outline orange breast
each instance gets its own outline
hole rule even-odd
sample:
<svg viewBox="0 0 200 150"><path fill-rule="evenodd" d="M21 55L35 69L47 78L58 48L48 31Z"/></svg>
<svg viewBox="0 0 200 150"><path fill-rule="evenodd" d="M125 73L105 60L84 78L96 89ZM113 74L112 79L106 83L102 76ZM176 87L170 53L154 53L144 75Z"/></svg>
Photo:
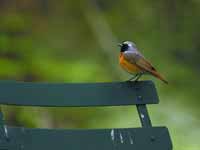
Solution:
<svg viewBox="0 0 200 150"><path fill-rule="evenodd" d="M126 70L127 72L132 73L136 73L141 72L141 69L139 68L135 65L130 63L126 60L125 59L122 53L121 53L119 58L119 62L122 68Z"/></svg>

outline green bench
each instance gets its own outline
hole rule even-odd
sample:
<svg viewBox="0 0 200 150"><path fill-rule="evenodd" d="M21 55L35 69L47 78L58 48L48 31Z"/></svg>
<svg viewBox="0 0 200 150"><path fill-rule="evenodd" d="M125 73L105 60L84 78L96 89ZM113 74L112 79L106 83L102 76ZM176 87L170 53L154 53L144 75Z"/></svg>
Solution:
<svg viewBox="0 0 200 150"><path fill-rule="evenodd" d="M158 104L158 96L154 85L152 81L129 82L103 83L94 83L79 84L77 83L71 84L41 83L32 83L9 81L0 81L0 104L5 105L30 106L55 107L75 107L110 106L115 106L136 105L142 126L141 128L127 128L93 129L50 129L28 128L7 126L4 122L2 111L0 114L0 150L107 150L172 150L172 145L167 127L153 127L147 111L146 104Z"/></svg>

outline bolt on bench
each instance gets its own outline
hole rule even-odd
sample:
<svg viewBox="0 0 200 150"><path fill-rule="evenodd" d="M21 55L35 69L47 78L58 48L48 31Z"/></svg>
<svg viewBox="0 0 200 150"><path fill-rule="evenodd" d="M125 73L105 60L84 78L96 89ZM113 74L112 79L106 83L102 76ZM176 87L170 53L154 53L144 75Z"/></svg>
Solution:
<svg viewBox="0 0 200 150"><path fill-rule="evenodd" d="M0 114L0 150L68 150L126 150L172 150L172 145L168 130L166 127L153 127L147 111L146 104L158 104L158 96L154 84L150 81L128 82L104 83L98 83L80 84L76 83L72 84L40 83L35 83L8 81L0 81L0 104L5 105L30 106L55 107L74 107L113 106L136 105L142 126L141 128L124 128L102 129L49 129L29 128L8 126L4 123L2 111Z"/></svg>

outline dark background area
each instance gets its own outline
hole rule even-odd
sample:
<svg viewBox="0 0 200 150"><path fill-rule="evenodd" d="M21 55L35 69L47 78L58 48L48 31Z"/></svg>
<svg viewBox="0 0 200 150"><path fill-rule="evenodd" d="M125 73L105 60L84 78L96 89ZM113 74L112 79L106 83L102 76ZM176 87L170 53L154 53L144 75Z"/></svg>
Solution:
<svg viewBox="0 0 200 150"><path fill-rule="evenodd" d="M48 0L0 0L0 80L12 80L38 82L102 82L123 81L131 77L121 69L118 64L119 49L116 43L126 40L134 41L139 49L169 81L169 85L166 85L150 76L146 76L141 79L150 79L154 81L156 85L160 99L160 105L151 105L149 109L153 125L165 125L169 128L175 149L188 150L198 150L200 146L199 142L200 132L200 113L199 109L200 83L199 77L200 73L200 33L199 29L200 23L200 1L196 0L181 0L177 1L171 0L92 0L81 1L63 0L58 1ZM134 107L86 108L63 108L13 107L3 106L6 117L6 122L11 125L31 127L66 128L93 128L116 127L127 127L140 126L138 117Z"/></svg>

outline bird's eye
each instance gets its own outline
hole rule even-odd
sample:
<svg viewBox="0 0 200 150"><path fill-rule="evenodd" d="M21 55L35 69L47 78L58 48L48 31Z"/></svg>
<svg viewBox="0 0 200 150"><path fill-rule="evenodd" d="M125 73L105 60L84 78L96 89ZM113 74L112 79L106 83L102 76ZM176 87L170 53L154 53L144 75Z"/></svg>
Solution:
<svg viewBox="0 0 200 150"><path fill-rule="evenodd" d="M127 49L128 51L128 46L129 48L128 44L122 44L121 51L122 52L126 51Z"/></svg>

